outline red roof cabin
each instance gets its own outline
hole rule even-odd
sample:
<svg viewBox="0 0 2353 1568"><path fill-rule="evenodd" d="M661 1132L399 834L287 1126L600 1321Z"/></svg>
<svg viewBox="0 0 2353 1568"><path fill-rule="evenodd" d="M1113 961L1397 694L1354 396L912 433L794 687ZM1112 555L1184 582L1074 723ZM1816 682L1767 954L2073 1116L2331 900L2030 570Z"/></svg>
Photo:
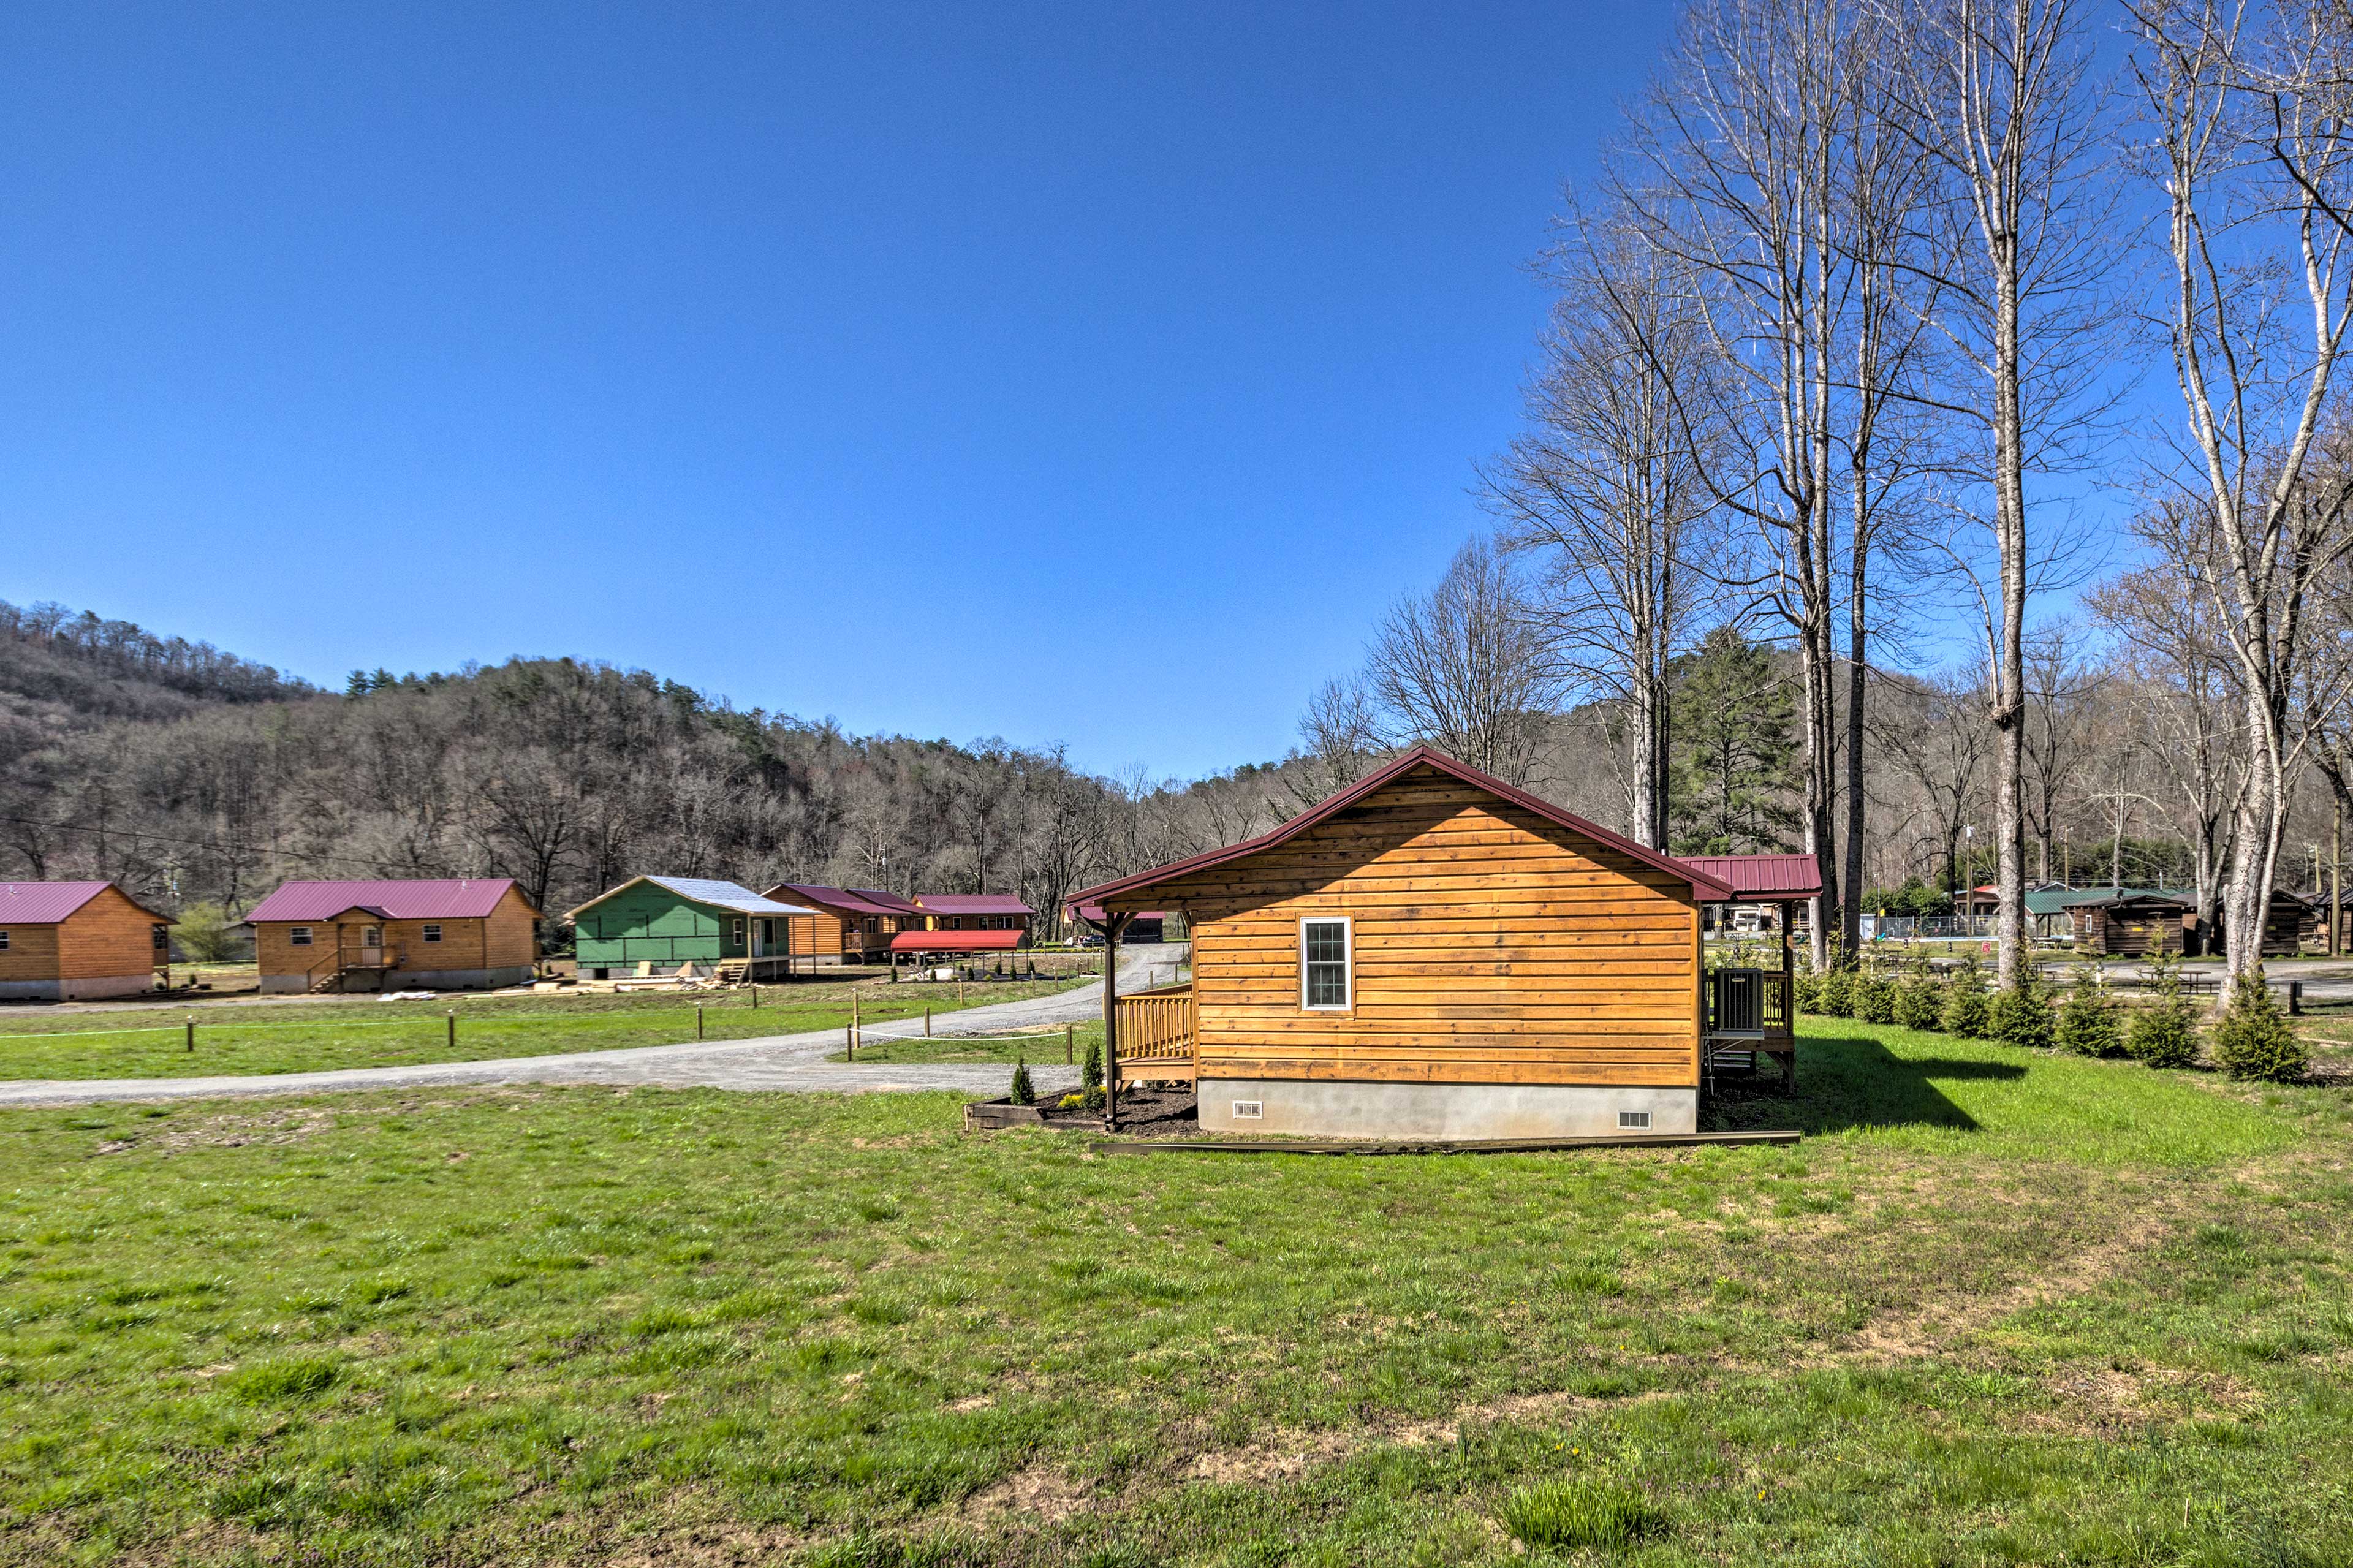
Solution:
<svg viewBox="0 0 2353 1568"><path fill-rule="evenodd" d="M289 881L257 905L247 918L254 931L260 987L266 993L485 989L528 983L535 973L537 912L511 879Z"/></svg>
<svg viewBox="0 0 2353 1568"><path fill-rule="evenodd" d="M780 884L765 890L765 899L807 907L812 914L793 917L789 922L790 952L797 958L806 956L819 966L888 963L894 936L902 931L924 930L927 915L916 903L886 891L802 884Z"/></svg>
<svg viewBox="0 0 2353 1568"><path fill-rule="evenodd" d="M0 999L62 1001L135 995L155 988L155 971L168 963L169 921L107 880L86 881L23 881L0 884Z"/></svg>
<svg viewBox="0 0 2353 1568"><path fill-rule="evenodd" d="M1113 1082L1171 1079L1196 1082L1204 1130L1338 1137L1472 1140L1690 1133L1695 1131L1711 1005L1703 976L1701 905L1754 899L1710 872L1642 847L1442 754L1418 747L1262 837L1083 890L1071 903L1103 906L1115 944L1127 917L1148 909L1181 910L1192 932L1193 982L1106 1003ZM1788 1033L1786 973L1756 971L1760 996L1748 1037Z"/></svg>
<svg viewBox="0 0 2353 1568"><path fill-rule="evenodd" d="M1013 931L1021 939L1013 945L1026 945L1035 910L1017 897L1005 894L916 894L913 901L926 916L926 929L934 931Z"/></svg>

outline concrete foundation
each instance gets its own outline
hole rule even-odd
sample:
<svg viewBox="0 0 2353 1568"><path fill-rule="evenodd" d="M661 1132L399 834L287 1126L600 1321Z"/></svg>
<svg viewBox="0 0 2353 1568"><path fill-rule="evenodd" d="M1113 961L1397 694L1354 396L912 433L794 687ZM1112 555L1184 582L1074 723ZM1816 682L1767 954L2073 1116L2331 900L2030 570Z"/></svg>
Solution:
<svg viewBox="0 0 2353 1568"><path fill-rule="evenodd" d="M156 976L151 973L134 975L83 978L64 981L49 980L0 982L0 1000L42 1000L50 1001L112 998L137 995L155 989Z"/></svg>
<svg viewBox="0 0 2353 1568"><path fill-rule="evenodd" d="M347 975L343 989L349 992L418 990L485 990L528 984L534 975L531 966L509 966L504 968L428 972L396 972L385 977L380 987L372 973ZM307 992L311 982L305 974L260 975L259 991L269 994Z"/></svg>
<svg viewBox="0 0 2353 1568"><path fill-rule="evenodd" d="M1205 1131L1341 1138L1477 1140L1688 1133L1697 1131L1697 1089L1220 1079L1204 1079L1198 1084L1198 1123ZM1647 1118L1647 1124L1622 1125L1621 1112ZM1255 1118L1246 1112L1251 1103L1260 1109Z"/></svg>

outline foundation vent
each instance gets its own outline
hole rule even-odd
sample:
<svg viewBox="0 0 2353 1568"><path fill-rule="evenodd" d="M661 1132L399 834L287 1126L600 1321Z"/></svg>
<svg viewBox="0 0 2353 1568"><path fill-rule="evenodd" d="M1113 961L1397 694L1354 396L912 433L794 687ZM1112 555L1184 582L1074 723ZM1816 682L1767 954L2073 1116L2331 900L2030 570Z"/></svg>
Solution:
<svg viewBox="0 0 2353 1568"><path fill-rule="evenodd" d="M1235 1119L1263 1119L1262 1100L1237 1100L1232 1103L1232 1114Z"/></svg>
<svg viewBox="0 0 2353 1568"><path fill-rule="evenodd" d="M1618 1124L1620 1130L1648 1130L1651 1125L1651 1113L1646 1110L1638 1111L1622 1110L1618 1113Z"/></svg>

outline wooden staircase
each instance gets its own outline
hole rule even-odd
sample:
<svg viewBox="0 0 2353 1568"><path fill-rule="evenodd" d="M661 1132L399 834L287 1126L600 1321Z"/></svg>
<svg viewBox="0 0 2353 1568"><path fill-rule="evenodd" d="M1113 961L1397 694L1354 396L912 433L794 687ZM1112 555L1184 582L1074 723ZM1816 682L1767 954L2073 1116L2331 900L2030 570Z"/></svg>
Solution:
<svg viewBox="0 0 2353 1568"><path fill-rule="evenodd" d="M751 966L747 960L725 960L717 965L713 973L715 983L724 985L742 985L748 980Z"/></svg>

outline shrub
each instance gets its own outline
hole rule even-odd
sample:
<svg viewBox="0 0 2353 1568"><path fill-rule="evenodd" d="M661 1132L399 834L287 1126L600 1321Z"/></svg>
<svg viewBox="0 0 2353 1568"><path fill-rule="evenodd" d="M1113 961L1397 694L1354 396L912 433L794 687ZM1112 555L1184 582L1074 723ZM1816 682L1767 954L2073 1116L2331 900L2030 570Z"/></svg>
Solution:
<svg viewBox="0 0 2353 1568"><path fill-rule="evenodd" d="M1816 1014L1820 1012L1820 994L1822 977L1810 972L1800 972L1794 974L1792 985L1794 1005L1800 1014Z"/></svg>
<svg viewBox="0 0 2353 1568"><path fill-rule="evenodd" d="M2152 1001L2136 1009L2126 1032L2126 1053L2152 1068L2186 1068L2196 1059L2197 1047L2193 1013L2180 984L2178 955L2161 949L2151 958L2157 973L2151 986Z"/></svg>
<svg viewBox="0 0 2353 1568"><path fill-rule="evenodd" d="M171 931L171 937L190 963L219 963L230 958L236 946L236 920L229 911L216 902L199 901L186 905Z"/></svg>
<svg viewBox="0 0 2353 1568"><path fill-rule="evenodd" d="M2054 1030L2054 1044L2063 1051L2089 1057L2108 1057L2119 1054L2124 1047L2121 1026L2091 964L2078 965L2074 979L2058 1016Z"/></svg>
<svg viewBox="0 0 2353 1568"><path fill-rule="evenodd" d="M1897 990L1895 1000L1895 1022L1904 1027L1926 1031L1941 1030L1947 989L1924 966L1906 978Z"/></svg>
<svg viewBox="0 0 2353 1568"><path fill-rule="evenodd" d="M1082 1068L1082 1104L1090 1109L1099 1108L1105 1103L1103 1055L1101 1041L1090 1042Z"/></svg>
<svg viewBox="0 0 2353 1568"><path fill-rule="evenodd" d="M1975 955L1971 955L1947 984L1940 1027L1946 1032L1962 1038L1984 1037L1990 1025L1989 1009L1982 975Z"/></svg>
<svg viewBox="0 0 2353 1568"><path fill-rule="evenodd" d="M1501 1521L1525 1546L1535 1549L1619 1548L1664 1531L1666 1518L1638 1493L1624 1487L1594 1480L1576 1479L1544 1483L1514 1491L1504 1500Z"/></svg>
<svg viewBox="0 0 2353 1568"><path fill-rule="evenodd" d="M2054 1026L2047 986L2030 972L2020 983L1993 997L1989 1012L1989 1034L2005 1044L2022 1048L2048 1048L2052 1043Z"/></svg>
<svg viewBox="0 0 2353 1568"><path fill-rule="evenodd" d="M1018 1058L1009 1090L1009 1098L1012 1104L1019 1106L1030 1106L1037 1101L1033 1084L1026 1066L1026 1059Z"/></svg>
<svg viewBox="0 0 2353 1568"><path fill-rule="evenodd" d="M1826 1016L1845 1017L1852 1015L1853 971L1841 967L1834 967L1821 977L1818 994L1820 1012Z"/></svg>
<svg viewBox="0 0 2353 1568"><path fill-rule="evenodd" d="M1858 977L1852 990L1853 1016L1863 1022L1878 1025L1895 1023L1897 987L1894 980L1884 975L1873 973Z"/></svg>
<svg viewBox="0 0 2353 1568"><path fill-rule="evenodd" d="M2286 1083L2302 1079L2310 1066L2306 1047L2282 1014L2264 980L2261 964L2235 978L2229 1005L2211 1033L2215 1060L2233 1078Z"/></svg>

